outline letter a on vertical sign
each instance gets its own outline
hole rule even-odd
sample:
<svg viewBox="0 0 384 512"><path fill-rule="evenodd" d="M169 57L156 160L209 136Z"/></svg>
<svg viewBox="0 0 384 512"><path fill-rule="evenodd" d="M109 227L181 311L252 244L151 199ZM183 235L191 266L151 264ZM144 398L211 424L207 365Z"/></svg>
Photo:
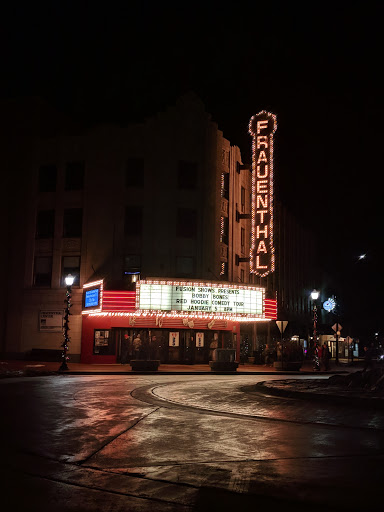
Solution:
<svg viewBox="0 0 384 512"><path fill-rule="evenodd" d="M262 277L266 276L274 271L275 264L273 218L274 201L273 180L273 139L277 124L275 115L266 111L262 111L251 118L249 125L249 131L253 138L252 149L252 193L251 216L250 272Z"/></svg>

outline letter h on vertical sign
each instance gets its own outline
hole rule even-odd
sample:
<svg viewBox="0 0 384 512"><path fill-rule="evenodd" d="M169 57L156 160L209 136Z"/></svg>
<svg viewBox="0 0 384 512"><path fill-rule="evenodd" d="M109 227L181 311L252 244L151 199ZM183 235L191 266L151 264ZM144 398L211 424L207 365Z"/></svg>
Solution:
<svg viewBox="0 0 384 512"><path fill-rule="evenodd" d="M250 272L263 277L274 271L275 265L273 220L274 197L273 184L273 138L277 127L276 116L266 111L262 111L251 118L249 125L249 131L253 138L252 147L252 193L251 216Z"/></svg>

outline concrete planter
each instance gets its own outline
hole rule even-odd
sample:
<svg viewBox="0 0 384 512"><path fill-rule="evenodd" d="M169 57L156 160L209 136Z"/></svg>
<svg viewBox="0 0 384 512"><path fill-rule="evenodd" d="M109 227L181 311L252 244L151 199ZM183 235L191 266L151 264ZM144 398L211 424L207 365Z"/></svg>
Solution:
<svg viewBox="0 0 384 512"><path fill-rule="evenodd" d="M274 368L277 370L295 371L299 371L302 365L302 361L285 361L283 362L279 361L275 361L273 364Z"/></svg>
<svg viewBox="0 0 384 512"><path fill-rule="evenodd" d="M132 371L157 371L160 364L160 360L130 360L130 365L132 369Z"/></svg>
<svg viewBox="0 0 384 512"><path fill-rule="evenodd" d="M236 372L238 367L239 363L234 361L210 361L209 364L212 372L213 371L227 371Z"/></svg>

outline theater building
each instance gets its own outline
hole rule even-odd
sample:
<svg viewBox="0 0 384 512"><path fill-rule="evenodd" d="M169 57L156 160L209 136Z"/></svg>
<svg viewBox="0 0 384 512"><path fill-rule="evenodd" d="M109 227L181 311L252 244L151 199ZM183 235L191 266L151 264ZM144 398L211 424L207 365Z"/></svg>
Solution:
<svg viewBox="0 0 384 512"><path fill-rule="evenodd" d="M264 340L273 334L282 268L273 267L285 258L273 249L279 245L278 219L273 220L273 180L270 138L274 131L273 123L254 124L254 141L259 152L252 165L244 165L239 148L229 142L195 95L189 94L178 99L175 104L139 123L79 126L51 111L44 103L34 101L21 105L11 104L3 112L2 158L3 162L2 186L8 191L1 206L7 223L2 230L7 250L1 253L1 268L4 293L1 298L1 353L9 357L23 357L35 350L61 353L66 274L73 275L69 354L70 361L111 363L120 361L122 340L133 340L139 333L145 349L155 351L162 362L208 362L212 346L238 348L244 335ZM147 305L141 302L145 286L165 286L161 300ZM85 304L86 290L101 282L98 308ZM201 288L206 291L189 292L209 296L179 296L176 287ZM292 258L289 266L308 266L308 259ZM283 290L288 305L296 283L290 282L291 287ZM188 302L171 302L175 297ZM274 242L270 236L275 225ZM166 295L171 303L163 302Z"/></svg>
<svg viewBox="0 0 384 512"><path fill-rule="evenodd" d="M65 292L65 276L70 272L75 278L72 293L69 357L71 361L90 360L83 351L82 339L87 331L87 315L83 315L83 285L102 280L106 298L109 292L135 292L136 282L154 276L160 279L224 283L249 284L250 212L251 171L243 166L239 148L230 144L196 96L187 94L166 110L140 123L123 125L76 126L51 111L41 102L10 106L3 119L8 128L2 138L4 167L3 184L9 192L5 200L9 223L4 233L8 251L2 253L5 297L2 312L2 353L14 358L28 354L34 349L52 351L61 350ZM186 360L185 341L189 329L181 329L178 356L167 354L168 360ZM221 331L233 338L234 327L230 319L216 319L216 328L207 332ZM143 323L142 315L136 315L135 323L148 331L152 324ZM128 316L119 328L128 330L133 328ZM109 355L117 358L119 349L116 344L113 352L109 346ZM90 359L104 358L102 349ZM194 320L198 329L203 330L198 320ZM171 320L164 317L165 325Z"/></svg>

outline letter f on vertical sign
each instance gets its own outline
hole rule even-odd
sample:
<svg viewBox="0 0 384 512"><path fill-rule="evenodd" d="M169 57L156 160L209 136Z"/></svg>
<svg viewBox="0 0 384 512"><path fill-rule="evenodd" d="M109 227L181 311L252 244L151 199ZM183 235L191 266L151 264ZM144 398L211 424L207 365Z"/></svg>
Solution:
<svg viewBox="0 0 384 512"><path fill-rule="evenodd" d="M263 277L273 272L275 267L275 257L273 223L274 194L273 185L273 138L277 127L276 116L268 111L262 111L251 118L249 125L249 131L253 138L252 149L252 191L251 220L250 272Z"/></svg>

